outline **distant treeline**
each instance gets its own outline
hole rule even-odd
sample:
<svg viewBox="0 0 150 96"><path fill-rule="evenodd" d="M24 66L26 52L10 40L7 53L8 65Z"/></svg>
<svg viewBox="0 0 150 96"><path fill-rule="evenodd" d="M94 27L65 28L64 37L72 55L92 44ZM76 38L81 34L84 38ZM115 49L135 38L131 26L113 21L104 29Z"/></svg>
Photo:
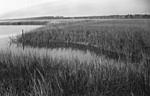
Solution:
<svg viewBox="0 0 150 96"><path fill-rule="evenodd" d="M83 19L81 18L86 19L141 19L139 18L144 19L150 19L150 15L137 15L139 14L135 15L129 15L131 14L127 15L117 15L103 16L94 16L80 17L72 17L75 19Z"/></svg>
<svg viewBox="0 0 150 96"><path fill-rule="evenodd" d="M58 16L47 16L35 17L25 18L11 19L6 19L3 21L8 20L41 20L45 19L43 20L52 19L132 19L136 18L134 19L139 18L150 19L150 14L129 14L127 15L114 15L100 16L86 16L72 17Z"/></svg>
<svg viewBox="0 0 150 96"><path fill-rule="evenodd" d="M71 17L57 16L48 16L38 17L24 18L21 19L27 20L25 19L31 20L35 20L38 19L36 20L43 19L132 19L136 18L134 19L139 18L149 19L150 17L150 15L146 14L142 15L143 14L138 14L132 15L134 14L129 14L127 15L116 15L102 16L87 16L75 17Z"/></svg>

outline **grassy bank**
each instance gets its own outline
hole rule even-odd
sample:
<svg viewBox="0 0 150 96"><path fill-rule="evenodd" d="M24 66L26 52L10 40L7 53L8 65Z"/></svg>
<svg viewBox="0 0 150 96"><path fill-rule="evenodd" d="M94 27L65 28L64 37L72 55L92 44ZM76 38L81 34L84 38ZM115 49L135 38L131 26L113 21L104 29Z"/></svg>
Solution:
<svg viewBox="0 0 150 96"><path fill-rule="evenodd" d="M109 59L104 57L99 61L96 60L88 63L84 62L80 62L78 59L72 60L56 59L51 57L47 51L41 52L39 50L35 51L35 49L28 51L24 50L15 52L9 50L0 52L0 95L5 96L149 96L150 84L150 61L148 60L150 52L149 48L150 46L150 29L148 26L150 22L149 20L120 20L90 20L74 22L66 22L55 24L50 23L44 27L34 30L30 32L17 37L17 42L24 45L28 45L36 47L42 47L46 49L45 47L52 46L54 42L60 42L59 46L64 43L68 44L71 43L73 47L77 44L84 46L93 46L97 48L97 50L104 51L101 53L109 52L113 52L119 54L124 54L126 57L126 62L122 62L122 60ZM139 62L127 62L129 61L135 61L141 61ZM56 44L53 45L56 46Z"/></svg>
<svg viewBox="0 0 150 96"><path fill-rule="evenodd" d="M25 45L37 46L37 47L41 46L41 45L45 47L49 45L52 42L67 42L80 44L94 46L100 49L105 50L119 54L123 54L126 56L127 60L132 61L141 60L146 57L147 58L149 57L150 53L150 42L149 44L150 38L149 40L150 34L150 28L147 26L150 24L150 20L142 20L130 19L128 20L120 19L118 20L88 20L75 22L67 23L53 24L49 24L45 27L34 30L29 33L24 34L24 35L20 37L19 36L17 41L24 44Z"/></svg>
<svg viewBox="0 0 150 96"><path fill-rule="evenodd" d="M127 64L119 62L113 60L103 59L99 62L94 61L89 64L85 63L81 63L77 60L70 61L60 60L53 59L46 54L41 55L38 50L37 52L33 51L20 51L14 52L10 50L0 51L0 95L3 96L149 96L150 84L149 74L150 70L149 62Z"/></svg>

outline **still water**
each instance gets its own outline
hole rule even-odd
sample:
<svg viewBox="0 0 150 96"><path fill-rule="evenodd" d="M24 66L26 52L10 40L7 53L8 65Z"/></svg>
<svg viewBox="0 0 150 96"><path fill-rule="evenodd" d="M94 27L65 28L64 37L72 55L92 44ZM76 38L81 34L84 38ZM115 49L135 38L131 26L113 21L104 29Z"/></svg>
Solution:
<svg viewBox="0 0 150 96"><path fill-rule="evenodd" d="M6 26L0 26L0 49L8 47L9 37L11 37L21 34L22 30L24 30L24 32L29 32L29 31L42 26L37 25L39 26L35 25L20 25L22 26L18 25L20 26L16 25L8 25Z"/></svg>
<svg viewBox="0 0 150 96"><path fill-rule="evenodd" d="M90 50L84 50L76 49L69 47L71 48L58 48L60 47L54 48L34 48L27 46L29 47L25 47L24 51L23 49L20 45L20 47L18 47L15 45L9 46L9 37L15 36L21 34L23 28L24 32L29 32L29 31L40 27L42 26L31 25L33 26L29 25L21 26L16 26L12 25L14 26L0 26L0 50L6 50L8 49L14 51L16 53L23 53L25 54L29 52L32 53L37 53L41 55L43 54L47 54L53 58L55 59L72 60L78 60L82 62L89 62L94 60L98 61L98 57L95 53L88 51Z"/></svg>

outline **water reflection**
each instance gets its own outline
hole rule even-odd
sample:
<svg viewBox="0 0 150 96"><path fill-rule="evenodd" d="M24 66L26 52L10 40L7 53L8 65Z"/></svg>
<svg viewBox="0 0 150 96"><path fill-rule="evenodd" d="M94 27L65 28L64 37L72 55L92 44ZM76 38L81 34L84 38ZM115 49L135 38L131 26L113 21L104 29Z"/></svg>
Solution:
<svg viewBox="0 0 150 96"><path fill-rule="evenodd" d="M26 33L27 32L34 29L41 27L41 25L19 25L21 26L15 25L2 25L4 26L0 26L0 49L4 49L8 47L9 45L9 37L15 36L21 34L21 32L23 29Z"/></svg>

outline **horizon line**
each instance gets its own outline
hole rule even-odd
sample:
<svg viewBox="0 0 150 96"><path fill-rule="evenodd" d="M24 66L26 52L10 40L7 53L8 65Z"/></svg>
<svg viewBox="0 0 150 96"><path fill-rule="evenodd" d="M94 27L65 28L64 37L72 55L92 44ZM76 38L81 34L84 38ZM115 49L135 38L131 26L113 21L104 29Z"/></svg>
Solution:
<svg viewBox="0 0 150 96"><path fill-rule="evenodd" d="M137 15L141 15L141 16L145 15L150 16L150 13L140 13L134 14L130 13L132 14L128 13L130 14L121 14L107 15L92 15L78 16L60 16L62 15L58 16L47 15L39 16L32 16L28 17L16 18L2 19L0 17L0 20L14 20L27 19L32 19L37 18L46 17L59 18L80 18L93 17L103 17L116 16L122 16L133 15L133 16Z"/></svg>

